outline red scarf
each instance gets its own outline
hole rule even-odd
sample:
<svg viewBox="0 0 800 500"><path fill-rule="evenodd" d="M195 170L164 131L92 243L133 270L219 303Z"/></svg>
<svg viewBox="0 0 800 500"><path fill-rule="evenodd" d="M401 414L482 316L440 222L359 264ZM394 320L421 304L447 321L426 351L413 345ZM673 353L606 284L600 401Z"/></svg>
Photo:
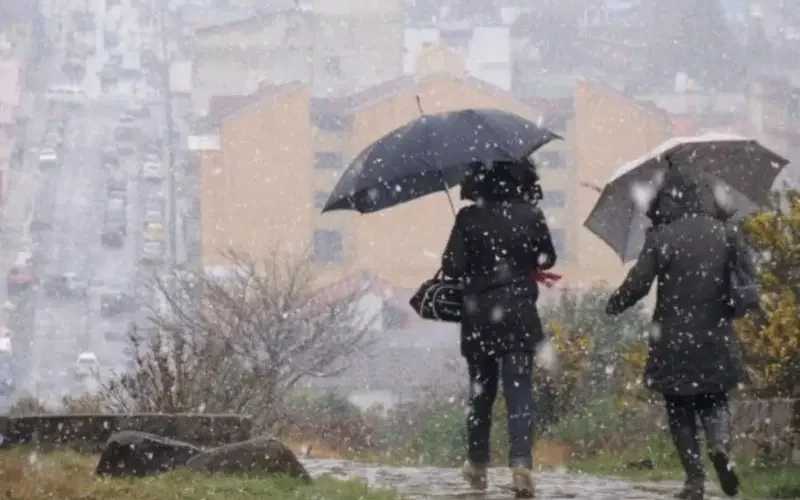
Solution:
<svg viewBox="0 0 800 500"><path fill-rule="evenodd" d="M533 279L538 283L542 284L548 288L553 287L562 277L562 275L556 273L545 271L539 270L533 271Z"/></svg>

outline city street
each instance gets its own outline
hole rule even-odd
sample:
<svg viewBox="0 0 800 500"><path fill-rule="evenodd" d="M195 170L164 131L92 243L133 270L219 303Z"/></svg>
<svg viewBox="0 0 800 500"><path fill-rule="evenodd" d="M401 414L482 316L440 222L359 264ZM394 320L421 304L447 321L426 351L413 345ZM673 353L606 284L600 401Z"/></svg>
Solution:
<svg viewBox="0 0 800 500"><path fill-rule="evenodd" d="M49 406L56 406L65 395L76 395L96 389L96 381L91 378L80 380L75 375L76 362L81 353L91 352L97 356L103 375L124 369L126 358L124 352L126 345L124 335L133 319L132 313L104 319L100 313L100 294L111 289L134 295L141 273L138 260L142 240L141 223L143 197L157 188L139 180L137 156L124 159L119 167L129 179L127 193L127 220L128 234L121 248L106 248L101 245L100 236L107 197L106 192L107 169L103 165L102 150L113 143L113 128L121 110L108 104L97 103L71 115L71 124L65 138L65 149L62 166L45 173L51 179L43 179L41 196L53 196L56 202L52 228L35 232L34 239L46 261L39 267L42 279L71 273L90 284L86 297L62 298L49 298L41 286L36 292L33 333L27 354L17 354L30 362L17 364L18 395L34 395ZM141 127L151 131L155 127Z"/></svg>

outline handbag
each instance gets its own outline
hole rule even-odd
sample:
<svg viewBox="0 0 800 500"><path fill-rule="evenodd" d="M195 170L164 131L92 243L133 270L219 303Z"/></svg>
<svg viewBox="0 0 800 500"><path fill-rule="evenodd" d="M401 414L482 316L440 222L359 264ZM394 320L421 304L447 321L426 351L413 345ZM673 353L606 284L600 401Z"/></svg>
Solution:
<svg viewBox="0 0 800 500"><path fill-rule="evenodd" d="M463 283L459 280L446 278L440 268L433 278L423 283L409 301L410 306L423 319L447 322L461 322L463 298Z"/></svg>
<svg viewBox="0 0 800 500"><path fill-rule="evenodd" d="M728 246L728 303L731 309L732 318L742 318L749 312L760 309L760 293L755 278L747 273L741 264L737 242L727 233L726 238Z"/></svg>

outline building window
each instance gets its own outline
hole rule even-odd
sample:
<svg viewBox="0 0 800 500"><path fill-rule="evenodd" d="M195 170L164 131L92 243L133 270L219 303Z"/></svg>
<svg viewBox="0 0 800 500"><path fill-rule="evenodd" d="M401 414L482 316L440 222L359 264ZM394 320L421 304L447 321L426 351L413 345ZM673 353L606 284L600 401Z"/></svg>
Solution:
<svg viewBox="0 0 800 500"><path fill-rule="evenodd" d="M333 76L340 76L341 72L341 58L337 56L330 56L325 58L324 65L325 70L328 75Z"/></svg>
<svg viewBox="0 0 800 500"><path fill-rule="evenodd" d="M324 113L314 117L314 122L317 127L321 130L330 131L338 131L342 130L343 126L341 117L335 114L331 113Z"/></svg>
<svg viewBox="0 0 800 500"><path fill-rule="evenodd" d="M563 153L555 151L544 151L535 153L535 163L542 168L565 168L566 164Z"/></svg>
<svg viewBox="0 0 800 500"><path fill-rule="evenodd" d="M557 229L551 229L551 236L554 247L558 258L562 259L566 258L566 237L565 230L556 228Z"/></svg>
<svg viewBox="0 0 800 500"><path fill-rule="evenodd" d="M559 208L563 208L566 204L566 195L564 191L558 190L552 190L548 191L543 191L543 198L540 204L542 207Z"/></svg>
<svg viewBox="0 0 800 500"><path fill-rule="evenodd" d="M315 207L318 209L322 209L327 202L330 196L330 192L320 191L316 191L315 194Z"/></svg>
<svg viewBox="0 0 800 500"><path fill-rule="evenodd" d="M315 168L320 169L338 169L342 168L343 162L342 154L338 152L319 152L315 154Z"/></svg>
<svg viewBox="0 0 800 500"><path fill-rule="evenodd" d="M343 238L341 232L334 230L315 230L313 234L313 249L314 261L322 263L336 263L341 261L343 257Z"/></svg>

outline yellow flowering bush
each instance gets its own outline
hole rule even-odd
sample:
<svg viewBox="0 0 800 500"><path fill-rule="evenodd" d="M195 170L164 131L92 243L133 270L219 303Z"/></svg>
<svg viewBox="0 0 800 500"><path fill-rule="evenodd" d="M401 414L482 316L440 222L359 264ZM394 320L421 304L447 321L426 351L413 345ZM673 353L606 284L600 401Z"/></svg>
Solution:
<svg viewBox="0 0 800 500"><path fill-rule="evenodd" d="M751 316L738 322L737 330L750 377L749 392L758 397L800 397L800 312L798 308L800 296L800 191L785 192L780 199L776 198L771 208L760 212L746 220L743 225L744 234L754 253L759 270L759 278L765 317Z"/></svg>

